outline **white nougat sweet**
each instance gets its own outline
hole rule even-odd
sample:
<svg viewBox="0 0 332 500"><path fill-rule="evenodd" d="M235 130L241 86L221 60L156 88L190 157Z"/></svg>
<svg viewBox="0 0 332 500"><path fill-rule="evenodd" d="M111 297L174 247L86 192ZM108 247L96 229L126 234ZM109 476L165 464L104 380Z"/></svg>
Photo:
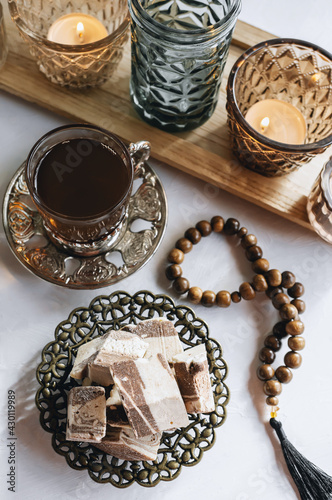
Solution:
<svg viewBox="0 0 332 500"><path fill-rule="evenodd" d="M92 381L105 387L109 386L113 381L109 368L113 361L121 357L131 359L135 359L139 357L143 357L149 345L135 334L123 331L110 330L101 337L99 337L81 346L78 350L76 359L72 370L70 374L72 378L80 379L88 376Z"/></svg>
<svg viewBox="0 0 332 500"><path fill-rule="evenodd" d="M104 337L98 337L86 343L85 343L78 348L77 354L70 375L72 378L80 380L88 376L88 363L93 360L96 354L101 347L105 340Z"/></svg>
<svg viewBox="0 0 332 500"><path fill-rule="evenodd" d="M104 343L97 353L93 360L88 363L88 374L91 380L106 387L112 384L113 380L110 370L112 363L121 358L134 359L141 357L143 357L149 345L138 336L130 332L110 330L106 334L106 338Z"/></svg>
<svg viewBox="0 0 332 500"><path fill-rule="evenodd" d="M139 323L136 327L134 331L141 339L148 343L148 348L145 357L149 357L156 354L161 353L166 357L167 361L170 361L174 355L183 352L183 348L177 331L172 322L161 318L156 319L146 320Z"/></svg>

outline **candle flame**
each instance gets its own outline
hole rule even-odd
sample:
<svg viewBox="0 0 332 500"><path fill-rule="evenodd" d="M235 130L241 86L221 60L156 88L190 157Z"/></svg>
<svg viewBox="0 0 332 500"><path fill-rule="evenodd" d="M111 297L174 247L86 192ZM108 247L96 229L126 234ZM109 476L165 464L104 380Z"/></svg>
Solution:
<svg viewBox="0 0 332 500"><path fill-rule="evenodd" d="M266 129L269 125L270 123L270 119L268 117L264 117L261 122L260 124L262 132L263 133L264 133Z"/></svg>
<svg viewBox="0 0 332 500"><path fill-rule="evenodd" d="M82 41L83 43L84 27L84 26L82 22L78 22L77 25L76 29L78 37L79 37L81 43Z"/></svg>

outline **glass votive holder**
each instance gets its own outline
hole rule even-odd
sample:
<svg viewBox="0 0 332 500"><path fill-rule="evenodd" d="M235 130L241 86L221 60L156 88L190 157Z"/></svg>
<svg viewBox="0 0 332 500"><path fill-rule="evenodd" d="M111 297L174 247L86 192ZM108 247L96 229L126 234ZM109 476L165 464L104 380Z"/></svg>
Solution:
<svg viewBox="0 0 332 500"><path fill-rule="evenodd" d="M241 7L241 0L205 0L185 3L180 0L174 0L172 4L150 0L129 0L132 36L131 40L132 56L130 91L133 104L139 115L150 124L167 131L177 132L196 128L210 118L217 104L222 74L227 58L233 30Z"/></svg>
<svg viewBox="0 0 332 500"><path fill-rule="evenodd" d="M323 152L332 142L332 55L323 49L308 42L292 39L273 39L258 44L245 51L234 65L229 76L227 88L227 102L228 124L233 152L244 166L266 176L280 176L295 170L312 159L315 155ZM303 144L287 144L270 139L257 131L246 121L246 114L253 105L266 99L275 99L283 101L295 107L305 118L306 136Z"/></svg>
<svg viewBox="0 0 332 500"><path fill-rule="evenodd" d="M54 83L75 88L90 87L100 85L109 79L117 67L122 57L125 43L128 38L129 14L126 0L50 0L46 1L34 0L8 0L10 14L21 35L28 45L31 53L34 57L41 72ZM89 43L81 43L79 33L77 43L73 44L66 43L58 43L48 38L49 29L63 16L72 14L93 16L94 20L101 22L101 28L105 27L103 38Z"/></svg>
<svg viewBox="0 0 332 500"><path fill-rule="evenodd" d="M325 240L329 243L332 243L332 156L324 166L321 172L317 178L313 186L307 201L307 210L309 221L317 233Z"/></svg>
<svg viewBox="0 0 332 500"><path fill-rule="evenodd" d="M6 60L8 50L7 45L6 33L5 29L3 11L2 5L0 2L0 68L3 66Z"/></svg>

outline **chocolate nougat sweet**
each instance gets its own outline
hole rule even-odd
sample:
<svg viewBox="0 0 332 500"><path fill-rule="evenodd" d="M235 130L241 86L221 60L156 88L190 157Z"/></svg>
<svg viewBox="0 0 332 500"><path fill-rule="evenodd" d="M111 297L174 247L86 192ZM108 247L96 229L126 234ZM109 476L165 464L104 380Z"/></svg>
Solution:
<svg viewBox="0 0 332 500"><path fill-rule="evenodd" d="M215 408L212 388L209 375L209 370L205 345L201 344L174 356L172 360L172 365L186 409L190 413L207 413L212 412Z"/></svg>
<svg viewBox="0 0 332 500"><path fill-rule="evenodd" d="M106 435L106 407L105 388L96 386L84 387L73 387L68 394L67 419L66 439L73 441L83 441L98 442Z"/></svg>
<svg viewBox="0 0 332 500"><path fill-rule="evenodd" d="M113 363L111 367L112 376L122 399L123 405L136 437L143 437L160 432L186 426L190 423L187 414L177 383L163 354L159 353L148 358L141 358L134 360L124 360Z"/></svg>

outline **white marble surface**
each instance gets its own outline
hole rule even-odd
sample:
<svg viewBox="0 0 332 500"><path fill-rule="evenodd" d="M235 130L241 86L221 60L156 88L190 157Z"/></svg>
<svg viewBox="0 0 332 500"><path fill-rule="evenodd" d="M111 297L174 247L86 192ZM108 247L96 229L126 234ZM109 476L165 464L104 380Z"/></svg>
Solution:
<svg viewBox="0 0 332 500"><path fill-rule="evenodd" d="M332 474L331 383L331 363L332 341L330 312L332 300L332 248L313 233L259 208L166 166L157 165L156 169L163 182L169 202L169 222L165 237L156 255L146 267L117 285L96 291L74 291L55 286L32 275L15 258L9 249L2 227L0 239L0 336L1 412L0 491L1 499L14 498L29 500L109 499L130 500L177 498L229 500L293 500L299 498L287 474L279 446L269 427L261 384L256 378L257 354L265 336L279 317L267 299L261 297L251 303L243 302L226 310L195 307L195 312L209 324L210 334L222 344L229 371L227 382L231 395L226 423L217 430L217 442L197 466L183 469L177 480L149 489L134 485L124 490L118 490L109 485L98 485L89 478L87 472L74 471L52 449L51 436L40 427L34 400L37 385L35 373L42 349L53 337L55 327L76 306L87 306L92 298L99 294L124 289L130 293L146 288L154 292L173 294L164 275L165 255L187 228L200 220L218 214L236 217L256 235L272 267L292 270L305 285L307 309L305 316L307 346L303 354L303 364L281 396L280 417L291 440L313 462ZM332 37L329 24L332 18L331 1L244 0L242 19L278 34L311 40L331 51ZM0 96L0 139L1 199L11 177L35 141L47 131L67 122L62 118L2 92ZM186 258L183 266L184 274L192 284L211 289L236 289L241 281L251 278L252 272L240 248L231 247L225 239L214 234L200 243ZM7 440L7 389L16 390L17 406L17 486L15 495L7 490L6 475L9 471Z"/></svg>

